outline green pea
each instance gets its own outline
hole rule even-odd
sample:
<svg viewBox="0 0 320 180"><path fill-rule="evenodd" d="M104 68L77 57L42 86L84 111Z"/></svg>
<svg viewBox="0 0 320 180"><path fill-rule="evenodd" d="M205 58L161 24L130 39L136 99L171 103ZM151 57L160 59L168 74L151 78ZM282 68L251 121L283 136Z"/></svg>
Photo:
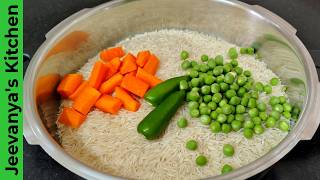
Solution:
<svg viewBox="0 0 320 180"><path fill-rule="evenodd" d="M216 120L219 114L215 111L212 111L210 114L211 119Z"/></svg>
<svg viewBox="0 0 320 180"><path fill-rule="evenodd" d="M202 78L204 80L207 76L207 74L202 72L199 72L199 78Z"/></svg>
<svg viewBox="0 0 320 180"><path fill-rule="evenodd" d="M228 51L228 55L230 58L231 59L235 59L239 56L238 55L236 48L230 48Z"/></svg>
<svg viewBox="0 0 320 180"><path fill-rule="evenodd" d="M223 112L221 107L217 107L216 111L218 114L222 114Z"/></svg>
<svg viewBox="0 0 320 180"><path fill-rule="evenodd" d="M227 100L226 99L222 99L219 103L219 105L222 109L223 106L228 104Z"/></svg>
<svg viewBox="0 0 320 180"><path fill-rule="evenodd" d="M250 47L248 48L247 49L247 54L252 55L253 55L255 51L254 48Z"/></svg>
<svg viewBox="0 0 320 180"><path fill-rule="evenodd" d="M225 77L224 78L224 82L228 84L232 84L233 83L235 78L231 73L227 73Z"/></svg>
<svg viewBox="0 0 320 180"><path fill-rule="evenodd" d="M209 125L211 123L211 119L209 115L201 115L200 118L201 123L204 125Z"/></svg>
<svg viewBox="0 0 320 180"><path fill-rule="evenodd" d="M287 112L291 112L292 110L292 106L288 103L284 103L283 106L283 110Z"/></svg>
<svg viewBox="0 0 320 180"><path fill-rule="evenodd" d="M210 86L206 85L205 85L201 87L201 93L205 95L206 95L210 94L211 90Z"/></svg>
<svg viewBox="0 0 320 180"><path fill-rule="evenodd" d="M261 112L262 112L266 111L267 105L263 102L259 102L257 106L258 110Z"/></svg>
<svg viewBox="0 0 320 180"><path fill-rule="evenodd" d="M213 72L211 71L207 71L207 75L213 76Z"/></svg>
<svg viewBox="0 0 320 180"><path fill-rule="evenodd" d="M188 93L189 99L192 101L198 101L200 98L200 94L196 91L192 91Z"/></svg>
<svg viewBox="0 0 320 180"><path fill-rule="evenodd" d="M280 113L282 113L284 109L282 105L281 104L277 104L275 105L274 105L272 109L279 112Z"/></svg>
<svg viewBox="0 0 320 180"><path fill-rule="evenodd" d="M267 85L264 86L264 92L267 94L271 94L272 92L272 86L271 86L267 84Z"/></svg>
<svg viewBox="0 0 320 180"><path fill-rule="evenodd" d="M255 134L262 134L264 132L264 128L260 125L255 125L253 129Z"/></svg>
<svg viewBox="0 0 320 180"><path fill-rule="evenodd" d="M221 128L223 133L227 133L226 134L232 131L232 128L230 124L222 124L222 127Z"/></svg>
<svg viewBox="0 0 320 180"><path fill-rule="evenodd" d="M209 58L208 55L205 54L201 56L201 61L204 62L208 61Z"/></svg>
<svg viewBox="0 0 320 180"><path fill-rule="evenodd" d="M191 117L195 118L200 116L200 111L197 109L193 109L189 111Z"/></svg>
<svg viewBox="0 0 320 180"><path fill-rule="evenodd" d="M192 91L199 92L200 90L200 88L198 87L194 87L190 90Z"/></svg>
<svg viewBox="0 0 320 180"><path fill-rule="evenodd" d="M186 70L190 68L191 68L191 62L187 60L186 60L184 61L183 61L181 65L182 69Z"/></svg>
<svg viewBox="0 0 320 180"><path fill-rule="evenodd" d="M226 104L227 105L224 105L221 107L224 114L228 115L232 113L232 110L230 105Z"/></svg>
<svg viewBox="0 0 320 180"><path fill-rule="evenodd" d="M264 122L268 117L268 114L265 112L261 112L260 111L259 116Z"/></svg>
<svg viewBox="0 0 320 180"><path fill-rule="evenodd" d="M219 93L220 91L220 85L215 83L211 85L211 92L214 93Z"/></svg>
<svg viewBox="0 0 320 180"><path fill-rule="evenodd" d="M248 107L251 108L255 108L257 106L256 99L252 98L249 98Z"/></svg>
<svg viewBox="0 0 320 180"><path fill-rule="evenodd" d="M186 59L189 57L189 53L187 51L183 50L180 55L181 60L185 60Z"/></svg>
<svg viewBox="0 0 320 180"><path fill-rule="evenodd" d="M237 75L241 75L243 71L244 70L240 67L238 66L234 68L234 72L235 71Z"/></svg>
<svg viewBox="0 0 320 180"><path fill-rule="evenodd" d="M249 99L250 98L244 97L241 99L241 105L246 106L248 105Z"/></svg>
<svg viewBox="0 0 320 180"><path fill-rule="evenodd" d="M276 124L276 119L272 118L274 117L270 117L266 120L265 125L267 128L271 128L275 126Z"/></svg>
<svg viewBox="0 0 320 180"><path fill-rule="evenodd" d="M231 90L232 89L236 91L239 89L239 85L235 83L234 83L229 86Z"/></svg>
<svg viewBox="0 0 320 180"><path fill-rule="evenodd" d="M230 63L228 63L223 66L224 73L227 73L231 71L233 67Z"/></svg>
<svg viewBox="0 0 320 180"><path fill-rule="evenodd" d="M292 114L295 115L299 116L301 110L298 106L294 106L292 110Z"/></svg>
<svg viewBox="0 0 320 180"><path fill-rule="evenodd" d="M259 92L263 92L264 87L262 83L261 82L257 82L255 85L255 90L257 90Z"/></svg>
<svg viewBox="0 0 320 180"><path fill-rule="evenodd" d="M245 85L247 81L247 77L243 76L244 75L239 75L237 79L237 83L240 87L241 86Z"/></svg>
<svg viewBox="0 0 320 180"><path fill-rule="evenodd" d="M232 59L231 62L230 62L233 67L237 67L238 65L238 61L236 59Z"/></svg>
<svg viewBox="0 0 320 180"><path fill-rule="evenodd" d="M207 103L211 102L212 98L212 96L210 95L205 95L204 97L203 95L203 100L206 104Z"/></svg>
<svg viewBox="0 0 320 180"><path fill-rule="evenodd" d="M183 128L187 127L188 123L186 119L184 118L180 118L177 122L177 125L179 128Z"/></svg>
<svg viewBox="0 0 320 180"><path fill-rule="evenodd" d="M222 74L223 72L223 66L216 66L213 70L213 75L218 76Z"/></svg>
<svg viewBox="0 0 320 180"><path fill-rule="evenodd" d="M221 83L224 82L224 77L225 79L224 75L221 75L217 77L216 80L217 83Z"/></svg>
<svg viewBox="0 0 320 180"><path fill-rule="evenodd" d="M200 66L201 68L200 64L196 64L198 65L193 66L193 69L199 72L200 70Z"/></svg>
<svg viewBox="0 0 320 180"><path fill-rule="evenodd" d="M207 163L207 158L205 156L201 155L199 155L196 159L196 164L199 166L205 166Z"/></svg>
<svg viewBox="0 0 320 180"><path fill-rule="evenodd" d="M222 96L221 93L215 93L212 97L212 101L216 103L218 103L222 100Z"/></svg>
<svg viewBox="0 0 320 180"><path fill-rule="evenodd" d="M258 117L253 117L252 120L253 121L255 125L260 125L261 123L261 118L257 116Z"/></svg>
<svg viewBox="0 0 320 180"><path fill-rule="evenodd" d="M246 91L243 95L243 98L251 98L251 94L247 92Z"/></svg>
<svg viewBox="0 0 320 180"><path fill-rule="evenodd" d="M216 103L211 101L212 102L209 102L207 106L212 110L215 110L217 108L217 104ZM210 101L212 99L211 97Z"/></svg>
<svg viewBox="0 0 320 180"><path fill-rule="evenodd" d="M248 90L244 89L246 88L240 87L237 93L237 94L239 97L243 97L243 96L246 92Z"/></svg>
<svg viewBox="0 0 320 180"><path fill-rule="evenodd" d="M194 78L192 79L191 80L191 85L192 87L196 87L200 86L200 80L201 82L200 78Z"/></svg>
<svg viewBox="0 0 320 180"><path fill-rule="evenodd" d="M246 109L243 105L237 105L236 108L236 113L241 114L245 113Z"/></svg>
<svg viewBox="0 0 320 180"><path fill-rule="evenodd" d="M223 151L224 155L230 157L234 155L234 150L233 146L229 144L225 144L223 147Z"/></svg>
<svg viewBox="0 0 320 180"><path fill-rule="evenodd" d="M196 150L198 146L197 141L192 139L193 140L188 140L186 144L186 148L189 150L195 151Z"/></svg>
<svg viewBox="0 0 320 180"><path fill-rule="evenodd" d="M290 128L290 125L285 121L280 121L279 124L279 129L285 132L288 132Z"/></svg>
<svg viewBox="0 0 320 180"><path fill-rule="evenodd" d="M217 133L221 131L221 126L219 122L215 121L210 124L210 128L213 133Z"/></svg>
<svg viewBox="0 0 320 180"><path fill-rule="evenodd" d="M228 90L225 92L225 96L229 99L230 99L238 94L236 92L235 90Z"/></svg>
<svg viewBox="0 0 320 180"><path fill-rule="evenodd" d="M282 104L286 103L286 98L284 96L280 96L279 98L280 104Z"/></svg>
<svg viewBox="0 0 320 180"><path fill-rule="evenodd" d="M248 128L252 129L255 125L253 121L251 120L246 120L245 122L244 120L243 126L244 128Z"/></svg>
<svg viewBox="0 0 320 180"><path fill-rule="evenodd" d="M285 111L284 113L283 111L283 115L286 119L290 119L291 117L291 113L287 111Z"/></svg>
<svg viewBox="0 0 320 180"><path fill-rule="evenodd" d="M240 53L243 54L247 54L247 48L241 47L240 49Z"/></svg>
<svg viewBox="0 0 320 180"><path fill-rule="evenodd" d="M199 103L195 101L190 101L188 104L189 111L191 109L197 109L199 107Z"/></svg>
<svg viewBox="0 0 320 180"><path fill-rule="evenodd" d="M235 96L231 97L231 98L229 102L229 104L234 105L235 105L235 106L240 104L241 102L241 98L237 97L238 96Z"/></svg>
<svg viewBox="0 0 320 180"><path fill-rule="evenodd" d="M245 114L236 114L235 116L235 120L242 122L245 120L244 115Z"/></svg>
<svg viewBox="0 0 320 180"><path fill-rule="evenodd" d="M277 111L272 110L270 114L270 116L276 119L277 120L279 120L281 116L281 114Z"/></svg>
<svg viewBox="0 0 320 180"><path fill-rule="evenodd" d="M223 64L223 60L224 62L223 57L222 55L217 55L215 58L215 64L218 66L222 66Z"/></svg>
<svg viewBox="0 0 320 180"><path fill-rule="evenodd" d="M181 82L180 80L180 90L185 90L189 88L188 86L188 82L186 80L182 80Z"/></svg>
<svg viewBox="0 0 320 180"><path fill-rule="evenodd" d="M227 120L227 116L224 114L219 114L217 118L217 120L219 123L223 123Z"/></svg>
<svg viewBox="0 0 320 180"><path fill-rule="evenodd" d="M253 136L253 130L248 128L244 128L243 133L244 137L248 139L251 139Z"/></svg>
<svg viewBox="0 0 320 180"><path fill-rule="evenodd" d="M204 77L204 82L206 85L210 85L214 83L215 79L213 76L207 75L208 76Z"/></svg>
<svg viewBox="0 0 320 180"><path fill-rule="evenodd" d="M211 109L208 107L200 107L199 110L200 110L200 114L203 115L209 115L211 113Z"/></svg>
<svg viewBox="0 0 320 180"><path fill-rule="evenodd" d="M279 84L279 82L280 82L278 78L273 78L270 80L270 84L273 86L275 86Z"/></svg>
<svg viewBox="0 0 320 180"><path fill-rule="evenodd" d="M231 122L232 129L235 131L239 131L240 130L242 125L240 121L236 120L235 120Z"/></svg>
<svg viewBox="0 0 320 180"><path fill-rule="evenodd" d="M191 66L194 67L199 64L194 60L191 61Z"/></svg>
<svg viewBox="0 0 320 180"><path fill-rule="evenodd" d="M222 92L226 92L229 88L229 85L226 83L223 82L218 85L220 85L220 89Z"/></svg>
<svg viewBox="0 0 320 180"><path fill-rule="evenodd" d="M216 66L215 60L212 58L210 58L207 63L207 65L208 65L210 69L214 69Z"/></svg>
<svg viewBox="0 0 320 180"><path fill-rule="evenodd" d="M259 114L259 112L257 108L253 108L249 110L248 113L250 117L257 117Z"/></svg>
<svg viewBox="0 0 320 180"><path fill-rule="evenodd" d="M200 71L202 72L206 72L210 69L209 66L205 64L201 64L200 67Z"/></svg>
<svg viewBox="0 0 320 180"><path fill-rule="evenodd" d="M251 93L251 97L257 99L259 98L259 93L256 91L252 91Z"/></svg>
<svg viewBox="0 0 320 180"><path fill-rule="evenodd" d="M273 106L280 103L280 98L275 96L272 96L269 101L269 103L272 107Z"/></svg>
<svg viewBox="0 0 320 180"><path fill-rule="evenodd" d="M245 76L250 77L251 76L251 72L247 70L246 69L243 73Z"/></svg>
<svg viewBox="0 0 320 180"><path fill-rule="evenodd" d="M229 114L227 118L227 123L231 123L235 118L236 117L232 114Z"/></svg>
<svg viewBox="0 0 320 180"><path fill-rule="evenodd" d="M198 71L197 71L193 69L189 71L189 75L191 78L195 78L199 76L199 75Z"/></svg>

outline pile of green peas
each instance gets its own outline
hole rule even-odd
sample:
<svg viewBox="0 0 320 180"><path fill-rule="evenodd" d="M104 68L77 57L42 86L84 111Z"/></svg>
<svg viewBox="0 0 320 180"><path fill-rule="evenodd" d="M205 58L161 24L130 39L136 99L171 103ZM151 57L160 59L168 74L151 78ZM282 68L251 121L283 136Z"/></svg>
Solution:
<svg viewBox="0 0 320 180"><path fill-rule="evenodd" d="M259 100L260 93L264 93L268 95L272 93L272 87L278 85L281 81L277 78L272 78L269 83L265 84L259 82L255 82L250 71L246 70L238 66L237 59L239 55L235 47L228 50L228 58L232 59L226 63L224 58L221 54L213 58L206 55L201 55L201 64L193 60L188 60L190 54L186 51L181 51L181 57L182 61L181 68L188 71L189 81L184 80L180 82L180 89L187 91L186 101L188 102L189 115L194 118L199 118L201 123L208 126L214 134L221 132L226 133L242 130L244 137L251 139L254 134L262 134L266 128L272 128L276 127L283 131L289 131L290 128L289 119L298 119L300 111L299 107L291 105L284 96L277 97L272 96L268 104ZM240 54L254 55L254 48L240 48Z"/></svg>

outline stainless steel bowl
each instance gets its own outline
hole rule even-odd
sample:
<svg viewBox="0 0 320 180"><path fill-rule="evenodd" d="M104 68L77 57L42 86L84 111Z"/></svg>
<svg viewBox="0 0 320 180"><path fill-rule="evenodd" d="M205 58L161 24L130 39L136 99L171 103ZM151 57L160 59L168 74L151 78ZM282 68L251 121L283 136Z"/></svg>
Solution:
<svg viewBox="0 0 320 180"><path fill-rule="evenodd" d="M311 139L317 128L320 120L318 111L320 106L320 87L315 67L310 55L300 40L296 37L296 31L290 24L271 12L259 6L246 4L238 1L212 0L143 0L136 1L123 0L116 0L91 9L85 9L71 16L59 24L46 34L46 40L33 57L26 74L24 84L24 135L29 144L39 145L53 158L65 167L77 174L88 179L106 179L117 178L93 169L73 158L62 149L55 135L56 129L55 123L59 104L59 98L55 93L55 87L59 81L59 77L78 69L91 57L104 48L112 46L118 41L134 34L166 28L188 29L218 36L232 43L242 46L252 45L256 47L259 55L275 73L281 77L282 82L288 86L288 92L290 100L300 105L302 110L299 120L285 139L275 148L259 159L226 175L213 177L217 179L242 179L247 178L269 167L285 155L301 140Z"/></svg>

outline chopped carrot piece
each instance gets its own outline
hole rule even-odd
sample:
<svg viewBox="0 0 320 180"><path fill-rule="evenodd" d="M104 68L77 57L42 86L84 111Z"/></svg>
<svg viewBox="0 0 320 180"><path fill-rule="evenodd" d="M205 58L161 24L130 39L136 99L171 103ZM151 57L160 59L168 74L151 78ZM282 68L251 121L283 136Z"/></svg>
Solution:
<svg viewBox="0 0 320 180"><path fill-rule="evenodd" d="M112 48L106 49L100 52L100 59L101 59L106 62L108 62L112 60L113 58L118 57L120 58L121 57L125 55L124 51L123 51L122 47L116 47Z"/></svg>
<svg viewBox="0 0 320 180"><path fill-rule="evenodd" d="M136 77L142 80L148 84L152 87L153 87L162 82L160 79L150 74L144 70L140 68L138 68L137 72Z"/></svg>
<svg viewBox="0 0 320 180"><path fill-rule="evenodd" d="M108 94L113 92L115 88L115 87L120 85L123 78L123 75L122 75L118 73L119 74L116 74L109 79L103 83L102 84L99 90L102 93Z"/></svg>
<svg viewBox="0 0 320 180"><path fill-rule="evenodd" d="M61 78L59 74L48 74L38 78L36 82L36 95L37 103L41 103L45 102L51 98L54 94L57 86Z"/></svg>
<svg viewBox="0 0 320 180"><path fill-rule="evenodd" d="M122 102L117 98L113 97L109 95L103 95L95 104L95 106L99 109L104 112L107 112L113 114L117 114L120 109L122 105Z"/></svg>
<svg viewBox="0 0 320 180"><path fill-rule="evenodd" d="M82 92L79 95L74 101L73 106L74 109L83 114L86 115L94 105L98 99L100 97L101 93L95 89L89 86L85 88L84 88Z"/></svg>
<svg viewBox="0 0 320 180"><path fill-rule="evenodd" d="M113 58L110 62L114 68L118 71L119 67L120 69L121 61L119 57L115 57L117 58Z"/></svg>
<svg viewBox="0 0 320 180"><path fill-rule="evenodd" d="M80 86L76 89L77 90L73 92L69 97L69 99L74 100L76 99L83 90L84 89L88 86L89 86L88 81L83 81Z"/></svg>
<svg viewBox="0 0 320 180"><path fill-rule="evenodd" d="M149 87L149 85L143 81L138 78L134 76L130 76L126 75L123 79L120 86L125 89L134 94L142 98L147 91Z"/></svg>
<svg viewBox="0 0 320 180"><path fill-rule="evenodd" d="M155 75L156 72L158 68L159 64L159 60L156 56L152 54L152 56L151 54L148 60L144 66L143 69L147 72L153 75Z"/></svg>
<svg viewBox="0 0 320 180"><path fill-rule="evenodd" d="M138 66L143 67L149 58L150 56L150 51L140 51L137 56L137 58L136 62Z"/></svg>
<svg viewBox="0 0 320 180"><path fill-rule="evenodd" d="M136 76L137 70L131 72L126 74L126 75L131 76Z"/></svg>
<svg viewBox="0 0 320 180"><path fill-rule="evenodd" d="M73 108L65 107L62 112L60 116L58 121L61 123L62 123L73 128L79 128L80 126L84 121L86 117L86 116L78 112L74 109Z"/></svg>
<svg viewBox="0 0 320 180"><path fill-rule="evenodd" d="M64 76L64 77L60 83L57 89L58 93L63 97L67 98L68 97L74 92L75 92L78 87L79 87L81 83L83 78L81 74L68 74Z"/></svg>
<svg viewBox="0 0 320 180"><path fill-rule="evenodd" d="M140 106L140 103L136 100L129 94L123 89L120 87L116 87L115 90L115 97L116 97L122 101L124 108L130 111L133 111L134 112L138 110Z"/></svg>
<svg viewBox="0 0 320 180"><path fill-rule="evenodd" d="M121 74L125 74L136 70L137 68L136 62L136 58L130 53L128 53L128 54L124 59L120 68L120 72Z"/></svg>
<svg viewBox="0 0 320 180"><path fill-rule="evenodd" d="M99 61L97 62L96 62L91 73L88 81L90 86L96 89L98 89L100 86L103 80L104 80L108 70L109 70L108 66L106 66L103 62Z"/></svg>
<svg viewBox="0 0 320 180"><path fill-rule="evenodd" d="M110 63L106 63L105 65L107 66L108 70L106 74L105 80L107 80L112 77L112 76L118 72L116 68Z"/></svg>

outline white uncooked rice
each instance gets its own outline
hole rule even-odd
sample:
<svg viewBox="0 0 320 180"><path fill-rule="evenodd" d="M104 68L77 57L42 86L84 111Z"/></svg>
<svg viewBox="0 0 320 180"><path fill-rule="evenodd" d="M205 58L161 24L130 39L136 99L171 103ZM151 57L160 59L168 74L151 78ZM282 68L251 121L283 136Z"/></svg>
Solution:
<svg viewBox="0 0 320 180"><path fill-rule="evenodd" d="M163 137L153 141L146 140L142 135L137 133L137 124L154 108L141 99L141 107L138 112L129 112L121 109L118 115L112 115L96 110L89 113L86 120L79 129L74 129L58 124L61 143L63 147L69 154L92 167L109 174L136 179L196 179L219 175L223 164L229 164L235 168L243 166L255 160L265 154L278 144L287 135L277 129L266 129L262 135L256 135L253 139L249 140L243 137L242 132L232 132L228 134L219 133L217 134L211 133L207 126L202 125L197 118L190 118L186 106L181 107L172 120ZM127 51L135 54L139 51L148 49L159 57L161 61L157 76L163 80L186 73L180 67L181 61L179 55L182 50L188 50L191 59L198 59L203 54L207 54L211 57L221 54L229 61L226 55L229 48L236 46L216 37L190 31L170 30L159 30L159 31L143 33L117 43ZM251 71L255 80L267 83L271 78L276 76L271 70L267 69L266 64L248 55L242 55L238 58L239 66ZM98 60L97 55L78 71L87 79L94 62ZM224 157L222 149L223 145L228 143L234 145L235 153L233 157ZM190 139L195 139L200 147L195 151L190 151L185 148L185 142ZM203 167L198 167L195 162L196 157L201 154L205 155L208 159L208 164ZM181 116L188 119L188 127L184 129L177 128L176 122ZM285 95L281 85L274 87L272 95ZM260 99L267 101L268 97L262 95ZM61 106L65 106L71 103L64 101Z"/></svg>

